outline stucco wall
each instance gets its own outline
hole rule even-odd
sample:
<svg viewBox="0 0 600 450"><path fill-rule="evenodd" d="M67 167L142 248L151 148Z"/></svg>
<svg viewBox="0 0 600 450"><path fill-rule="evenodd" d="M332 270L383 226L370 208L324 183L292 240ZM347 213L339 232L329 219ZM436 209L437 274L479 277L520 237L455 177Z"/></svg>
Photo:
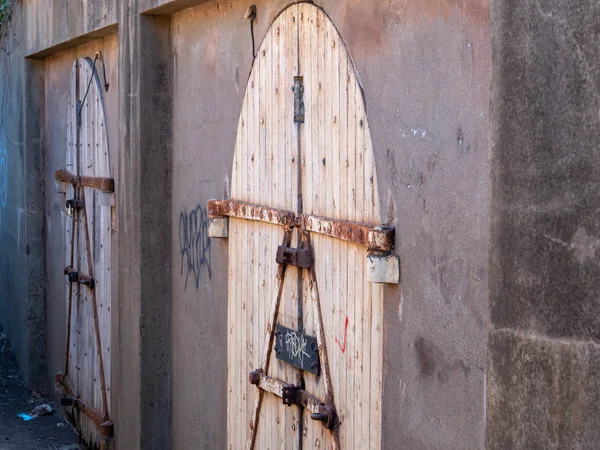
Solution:
<svg viewBox="0 0 600 450"><path fill-rule="evenodd" d="M354 60L365 92L385 216L397 229L397 252L402 259L402 285L386 290L384 417L384 448L484 448L484 424L487 310L486 302L488 221L488 114L490 70L489 5L484 1L456 5L452 2L342 2L318 1L340 31ZM224 197L228 194L237 122L251 62L249 24L243 17L247 2L211 2L173 15L171 29L174 50L172 231L173 313L173 441L176 448L187 448L194 441L205 447L224 445L225 410L227 241L201 241L199 264L189 266L179 226L195 213L200 228L207 199ZM258 14L254 29L258 46L273 19L288 2L256 2ZM201 406L210 403L210 412ZM206 238L198 228L198 238Z"/></svg>

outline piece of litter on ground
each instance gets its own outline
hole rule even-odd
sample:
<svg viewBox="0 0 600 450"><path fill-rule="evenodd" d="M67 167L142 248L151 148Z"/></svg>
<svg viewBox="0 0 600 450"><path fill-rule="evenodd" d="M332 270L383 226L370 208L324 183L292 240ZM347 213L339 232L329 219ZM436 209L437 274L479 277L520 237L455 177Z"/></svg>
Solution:
<svg viewBox="0 0 600 450"><path fill-rule="evenodd" d="M40 416L50 414L54 411L51 405L47 404L41 404L34 408L31 413L32 416Z"/></svg>
<svg viewBox="0 0 600 450"><path fill-rule="evenodd" d="M57 423L56 427L60 428L65 427L65 424L63 423L59 423L61 422Z"/></svg>
<svg viewBox="0 0 600 450"><path fill-rule="evenodd" d="M34 419L35 417L36 416L32 416L26 413L18 413L17 416L21 418L25 421L29 421Z"/></svg>

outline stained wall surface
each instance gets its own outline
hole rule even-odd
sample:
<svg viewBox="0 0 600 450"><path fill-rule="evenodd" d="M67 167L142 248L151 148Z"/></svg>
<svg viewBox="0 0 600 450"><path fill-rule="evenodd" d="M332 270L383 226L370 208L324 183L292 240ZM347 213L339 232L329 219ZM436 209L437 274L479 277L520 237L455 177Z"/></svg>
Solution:
<svg viewBox="0 0 600 450"><path fill-rule="evenodd" d="M513 2L499 0L493 5L493 57L491 178L492 182L490 244L490 299L492 327L489 340L488 418L487 444L490 449L519 448L596 448L599 442L600 332L600 196L600 155L597 148L600 138L600 6L594 1L566 2Z"/></svg>
<svg viewBox="0 0 600 450"><path fill-rule="evenodd" d="M45 326L42 319L45 313L44 305L37 305L32 312L27 300L28 284L27 270L30 258L42 259L41 226L38 231L35 243L28 240L27 227L28 217L39 217L43 220L42 210L37 207L30 209L27 203L27 186L25 182L28 170L32 170L24 142L25 110L23 103L25 65L22 35L23 24L21 11L18 7L13 14L13 20L3 27L0 40L0 102L1 106L0 139L0 316L4 332L8 335L16 354L19 365L26 380L33 385L40 385L44 376L44 340ZM34 338L28 331L29 326L41 326L38 337ZM43 281L38 285L39 293L33 304L43 298ZM40 366L36 368L32 366L37 358ZM41 159L37 158L39 166Z"/></svg>
<svg viewBox="0 0 600 450"><path fill-rule="evenodd" d="M487 326L488 128L489 76L491 60L489 40L489 5L482 0L458 4L451 2L322 2L318 2L338 28L356 65L365 96L374 147L384 218L397 229L396 253L402 258L402 286L386 287L383 424L383 448L483 448ZM174 446L183 448L191 442L224 446L225 414L227 241L206 239L206 200L227 197L239 113L252 61L249 23L242 18L248 5L244 2L209 2L171 17L171 33L174 51L172 188L173 408L172 431ZM276 15L288 2L256 2L258 15L254 27L257 46ZM203 412L204 401L213 405L209 415Z"/></svg>

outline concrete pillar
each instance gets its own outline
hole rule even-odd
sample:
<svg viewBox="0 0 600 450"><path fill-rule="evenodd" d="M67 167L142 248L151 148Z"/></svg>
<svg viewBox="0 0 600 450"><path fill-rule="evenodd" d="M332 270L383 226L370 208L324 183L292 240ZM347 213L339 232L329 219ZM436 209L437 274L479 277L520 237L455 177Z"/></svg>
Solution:
<svg viewBox="0 0 600 450"><path fill-rule="evenodd" d="M120 121L117 202L119 221L119 297L120 301L117 340L118 354L114 373L116 390L115 425L118 448L170 448L171 386L171 221L170 217L172 74L169 17L139 15L139 3L135 0L121 6L119 13L119 77L120 81L119 104Z"/></svg>
<svg viewBox="0 0 600 450"><path fill-rule="evenodd" d="M600 296L600 197L597 192L600 181L600 19L600 6L597 1L557 2L495 0L492 9L493 82L491 93L492 147L491 151L490 280L491 329L488 342L487 448L596 448L600 439Z"/></svg>

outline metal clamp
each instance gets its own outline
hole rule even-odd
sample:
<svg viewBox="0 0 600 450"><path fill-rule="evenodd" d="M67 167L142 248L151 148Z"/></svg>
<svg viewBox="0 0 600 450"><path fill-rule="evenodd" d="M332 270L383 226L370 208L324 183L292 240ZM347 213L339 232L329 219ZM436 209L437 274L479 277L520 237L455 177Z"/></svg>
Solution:
<svg viewBox="0 0 600 450"><path fill-rule="evenodd" d="M276 260L277 263L291 265L307 269L310 269L314 263L313 255L310 247L306 248L294 248L282 246L279 246L277 251Z"/></svg>
<svg viewBox="0 0 600 450"><path fill-rule="evenodd" d="M289 386L284 386L282 389L282 396L283 404L288 406L293 405L300 404L300 392L302 389L297 386L291 385Z"/></svg>
<svg viewBox="0 0 600 450"><path fill-rule="evenodd" d="M71 283L77 283L81 284L86 285L91 289L95 289L95 281L92 277L80 273L71 267L69 266L64 269L64 273L67 277L67 280Z"/></svg>
<svg viewBox="0 0 600 450"><path fill-rule="evenodd" d="M78 209L84 208L84 204L83 200L75 199L70 199L66 201L66 214L70 216L72 215L73 211L73 210Z"/></svg>

